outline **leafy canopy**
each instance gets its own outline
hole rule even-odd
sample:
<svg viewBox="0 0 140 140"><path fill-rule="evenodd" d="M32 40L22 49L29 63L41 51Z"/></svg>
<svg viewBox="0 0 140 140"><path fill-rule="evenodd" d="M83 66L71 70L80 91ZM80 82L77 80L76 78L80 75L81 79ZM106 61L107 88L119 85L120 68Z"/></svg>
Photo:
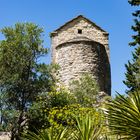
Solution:
<svg viewBox="0 0 140 140"><path fill-rule="evenodd" d="M1 66L0 73L0 86L1 94L5 96L1 99L2 105L3 115L4 120L10 120L8 121L14 120L11 122L7 123L12 127L9 129L13 131L12 135L17 135L22 131L26 121L26 114L28 110L32 104L36 99L37 95L43 92L46 92L50 90L50 86L52 82L51 76L49 72L48 66L44 63L41 63L41 58L46 55L48 51L47 49L43 47L43 39L42 41L43 33L43 29L39 27L39 26L32 23L18 23L13 27L6 27L1 30L2 34L4 35L5 39L0 42L0 68Z"/></svg>
<svg viewBox="0 0 140 140"><path fill-rule="evenodd" d="M92 107L96 104L98 103L99 87L95 79L89 74L86 73L80 77L79 80L75 80L70 83L70 92L73 93L74 97L75 96L77 103L85 107Z"/></svg>

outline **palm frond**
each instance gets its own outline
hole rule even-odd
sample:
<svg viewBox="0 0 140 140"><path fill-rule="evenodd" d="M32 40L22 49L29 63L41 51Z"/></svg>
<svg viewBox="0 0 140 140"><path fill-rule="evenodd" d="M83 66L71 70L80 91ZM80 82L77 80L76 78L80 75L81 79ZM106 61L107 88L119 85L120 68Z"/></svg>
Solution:
<svg viewBox="0 0 140 140"><path fill-rule="evenodd" d="M118 95L115 100L112 101L108 103L107 108L108 106L107 115L109 126L111 130L114 134L121 135L122 137L122 139L133 140L131 139L136 139L140 137L140 92L136 92L134 93L129 95L125 97L125 96L118 94Z"/></svg>

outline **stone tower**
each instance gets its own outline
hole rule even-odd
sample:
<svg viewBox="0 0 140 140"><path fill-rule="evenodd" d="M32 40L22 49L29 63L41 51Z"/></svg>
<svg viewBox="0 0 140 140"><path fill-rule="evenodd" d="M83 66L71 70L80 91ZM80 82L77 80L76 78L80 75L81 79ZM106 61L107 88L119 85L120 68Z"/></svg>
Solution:
<svg viewBox="0 0 140 140"><path fill-rule="evenodd" d="M59 76L60 80L64 85L68 86L70 81L79 78L83 73L87 72L93 75L93 76L97 81L99 85L101 91L108 94L109 95L111 95L111 79L110 68L109 55L108 36L109 34L100 27L88 19L86 18L81 15L79 15L79 16L69 21L59 28L53 32L51 33L52 49L52 61L60 65Z"/></svg>

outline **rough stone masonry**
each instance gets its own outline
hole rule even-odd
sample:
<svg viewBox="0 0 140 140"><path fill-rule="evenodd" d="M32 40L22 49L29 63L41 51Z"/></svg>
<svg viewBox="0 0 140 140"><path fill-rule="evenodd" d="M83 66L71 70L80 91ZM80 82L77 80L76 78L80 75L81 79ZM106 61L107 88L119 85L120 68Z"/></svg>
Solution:
<svg viewBox="0 0 140 140"><path fill-rule="evenodd" d="M100 27L88 19L81 15L69 21L59 28L53 32L51 33L52 57L52 62L55 63L59 64L60 68L59 73L59 78L60 82L66 86L69 86L69 82L75 79L78 79L83 73L87 72L91 74L96 79L98 84L99 84L100 90L100 91L105 93L109 95L111 95L111 75L110 70L109 53L108 36L109 34Z"/></svg>

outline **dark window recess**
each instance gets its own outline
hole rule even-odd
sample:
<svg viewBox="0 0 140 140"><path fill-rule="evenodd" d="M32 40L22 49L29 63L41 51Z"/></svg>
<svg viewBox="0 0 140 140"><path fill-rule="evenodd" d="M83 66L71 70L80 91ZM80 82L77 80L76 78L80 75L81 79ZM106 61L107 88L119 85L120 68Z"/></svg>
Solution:
<svg viewBox="0 0 140 140"><path fill-rule="evenodd" d="M80 29L78 29L78 34L82 34L82 30Z"/></svg>

